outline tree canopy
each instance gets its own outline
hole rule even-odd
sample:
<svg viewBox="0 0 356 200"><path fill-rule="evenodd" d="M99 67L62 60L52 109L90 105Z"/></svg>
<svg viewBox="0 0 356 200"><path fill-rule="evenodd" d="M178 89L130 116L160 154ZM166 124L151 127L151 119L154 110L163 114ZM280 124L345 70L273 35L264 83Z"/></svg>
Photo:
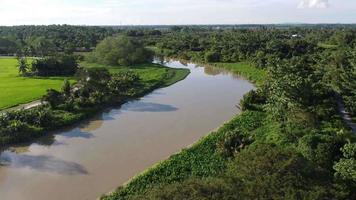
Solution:
<svg viewBox="0 0 356 200"><path fill-rule="evenodd" d="M121 36L117 37L110 37L105 39L99 43L93 52L89 55L87 59L91 62L95 62L108 65L130 65L146 63L151 62L153 58L153 52L145 48L142 43L136 40L130 38L128 37Z"/></svg>

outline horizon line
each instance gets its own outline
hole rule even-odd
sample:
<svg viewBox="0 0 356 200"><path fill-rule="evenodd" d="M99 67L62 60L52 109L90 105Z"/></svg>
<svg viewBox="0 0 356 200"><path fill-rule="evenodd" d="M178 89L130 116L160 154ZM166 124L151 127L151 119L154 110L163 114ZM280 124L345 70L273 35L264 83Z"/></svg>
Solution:
<svg viewBox="0 0 356 200"><path fill-rule="evenodd" d="M0 27L5 27L26 26L53 26L55 25L62 26L66 25L71 26L114 26L118 27L123 26L121 27L130 26L236 26L257 25L356 25L356 22L349 23L345 23L339 22L340 23L335 23L329 22L331 23L325 22L318 23L300 22L285 22L281 23L237 23L235 24L231 23L223 24L225 23L219 24L220 23L206 24L192 24L186 23L188 24L110 24L104 24L100 25L96 24L97 25L83 24L69 24L65 23L61 24L28 24L8 25L1 25L0 23Z"/></svg>

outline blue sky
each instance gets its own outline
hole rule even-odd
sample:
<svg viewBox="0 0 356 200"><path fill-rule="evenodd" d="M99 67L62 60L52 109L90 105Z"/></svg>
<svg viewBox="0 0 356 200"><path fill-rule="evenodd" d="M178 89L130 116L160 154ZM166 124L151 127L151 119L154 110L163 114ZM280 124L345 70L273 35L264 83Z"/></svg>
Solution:
<svg viewBox="0 0 356 200"><path fill-rule="evenodd" d="M266 23L295 23L299 22L308 23L356 23L356 0L0 0L0 25L46 24L100 25L136 25L140 24L144 25L155 24L233 24Z"/></svg>

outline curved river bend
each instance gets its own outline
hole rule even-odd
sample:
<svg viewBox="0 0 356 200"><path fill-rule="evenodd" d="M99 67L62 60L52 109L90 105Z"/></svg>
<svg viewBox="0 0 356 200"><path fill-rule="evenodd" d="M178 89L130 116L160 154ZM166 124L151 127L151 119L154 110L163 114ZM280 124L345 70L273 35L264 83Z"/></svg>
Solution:
<svg viewBox="0 0 356 200"><path fill-rule="evenodd" d="M78 200L95 199L99 196L126 182L133 176L183 148L193 143L231 118L239 112L236 107L243 95L254 88L248 81L211 67L200 67L194 64L185 64L175 61L169 61L164 65L175 68L189 68L192 72L186 79L169 87L157 90L139 100L126 103L120 108L112 109L102 113L96 117L75 127L41 139L34 143L11 149L0 153L0 200Z"/></svg>

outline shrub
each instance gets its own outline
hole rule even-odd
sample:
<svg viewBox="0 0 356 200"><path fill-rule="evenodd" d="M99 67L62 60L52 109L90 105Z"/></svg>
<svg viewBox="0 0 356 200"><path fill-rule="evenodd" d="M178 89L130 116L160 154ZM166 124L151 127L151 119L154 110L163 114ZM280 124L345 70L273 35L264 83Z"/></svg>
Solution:
<svg viewBox="0 0 356 200"><path fill-rule="evenodd" d="M205 61L208 62L219 62L220 60L220 54L216 52L213 52L209 51L211 52L206 52L205 55Z"/></svg>
<svg viewBox="0 0 356 200"><path fill-rule="evenodd" d="M262 96L260 91L255 91L253 90L246 94L245 94L243 98L240 103L241 109L242 111L251 110L255 110L257 104L261 104L265 103L266 100L265 97Z"/></svg>
<svg viewBox="0 0 356 200"><path fill-rule="evenodd" d="M74 75L78 69L78 65L77 61L75 57L71 55L57 55L55 56L51 56L38 59L34 59L36 60L32 63L32 68L31 70L34 75L41 76L63 76Z"/></svg>

